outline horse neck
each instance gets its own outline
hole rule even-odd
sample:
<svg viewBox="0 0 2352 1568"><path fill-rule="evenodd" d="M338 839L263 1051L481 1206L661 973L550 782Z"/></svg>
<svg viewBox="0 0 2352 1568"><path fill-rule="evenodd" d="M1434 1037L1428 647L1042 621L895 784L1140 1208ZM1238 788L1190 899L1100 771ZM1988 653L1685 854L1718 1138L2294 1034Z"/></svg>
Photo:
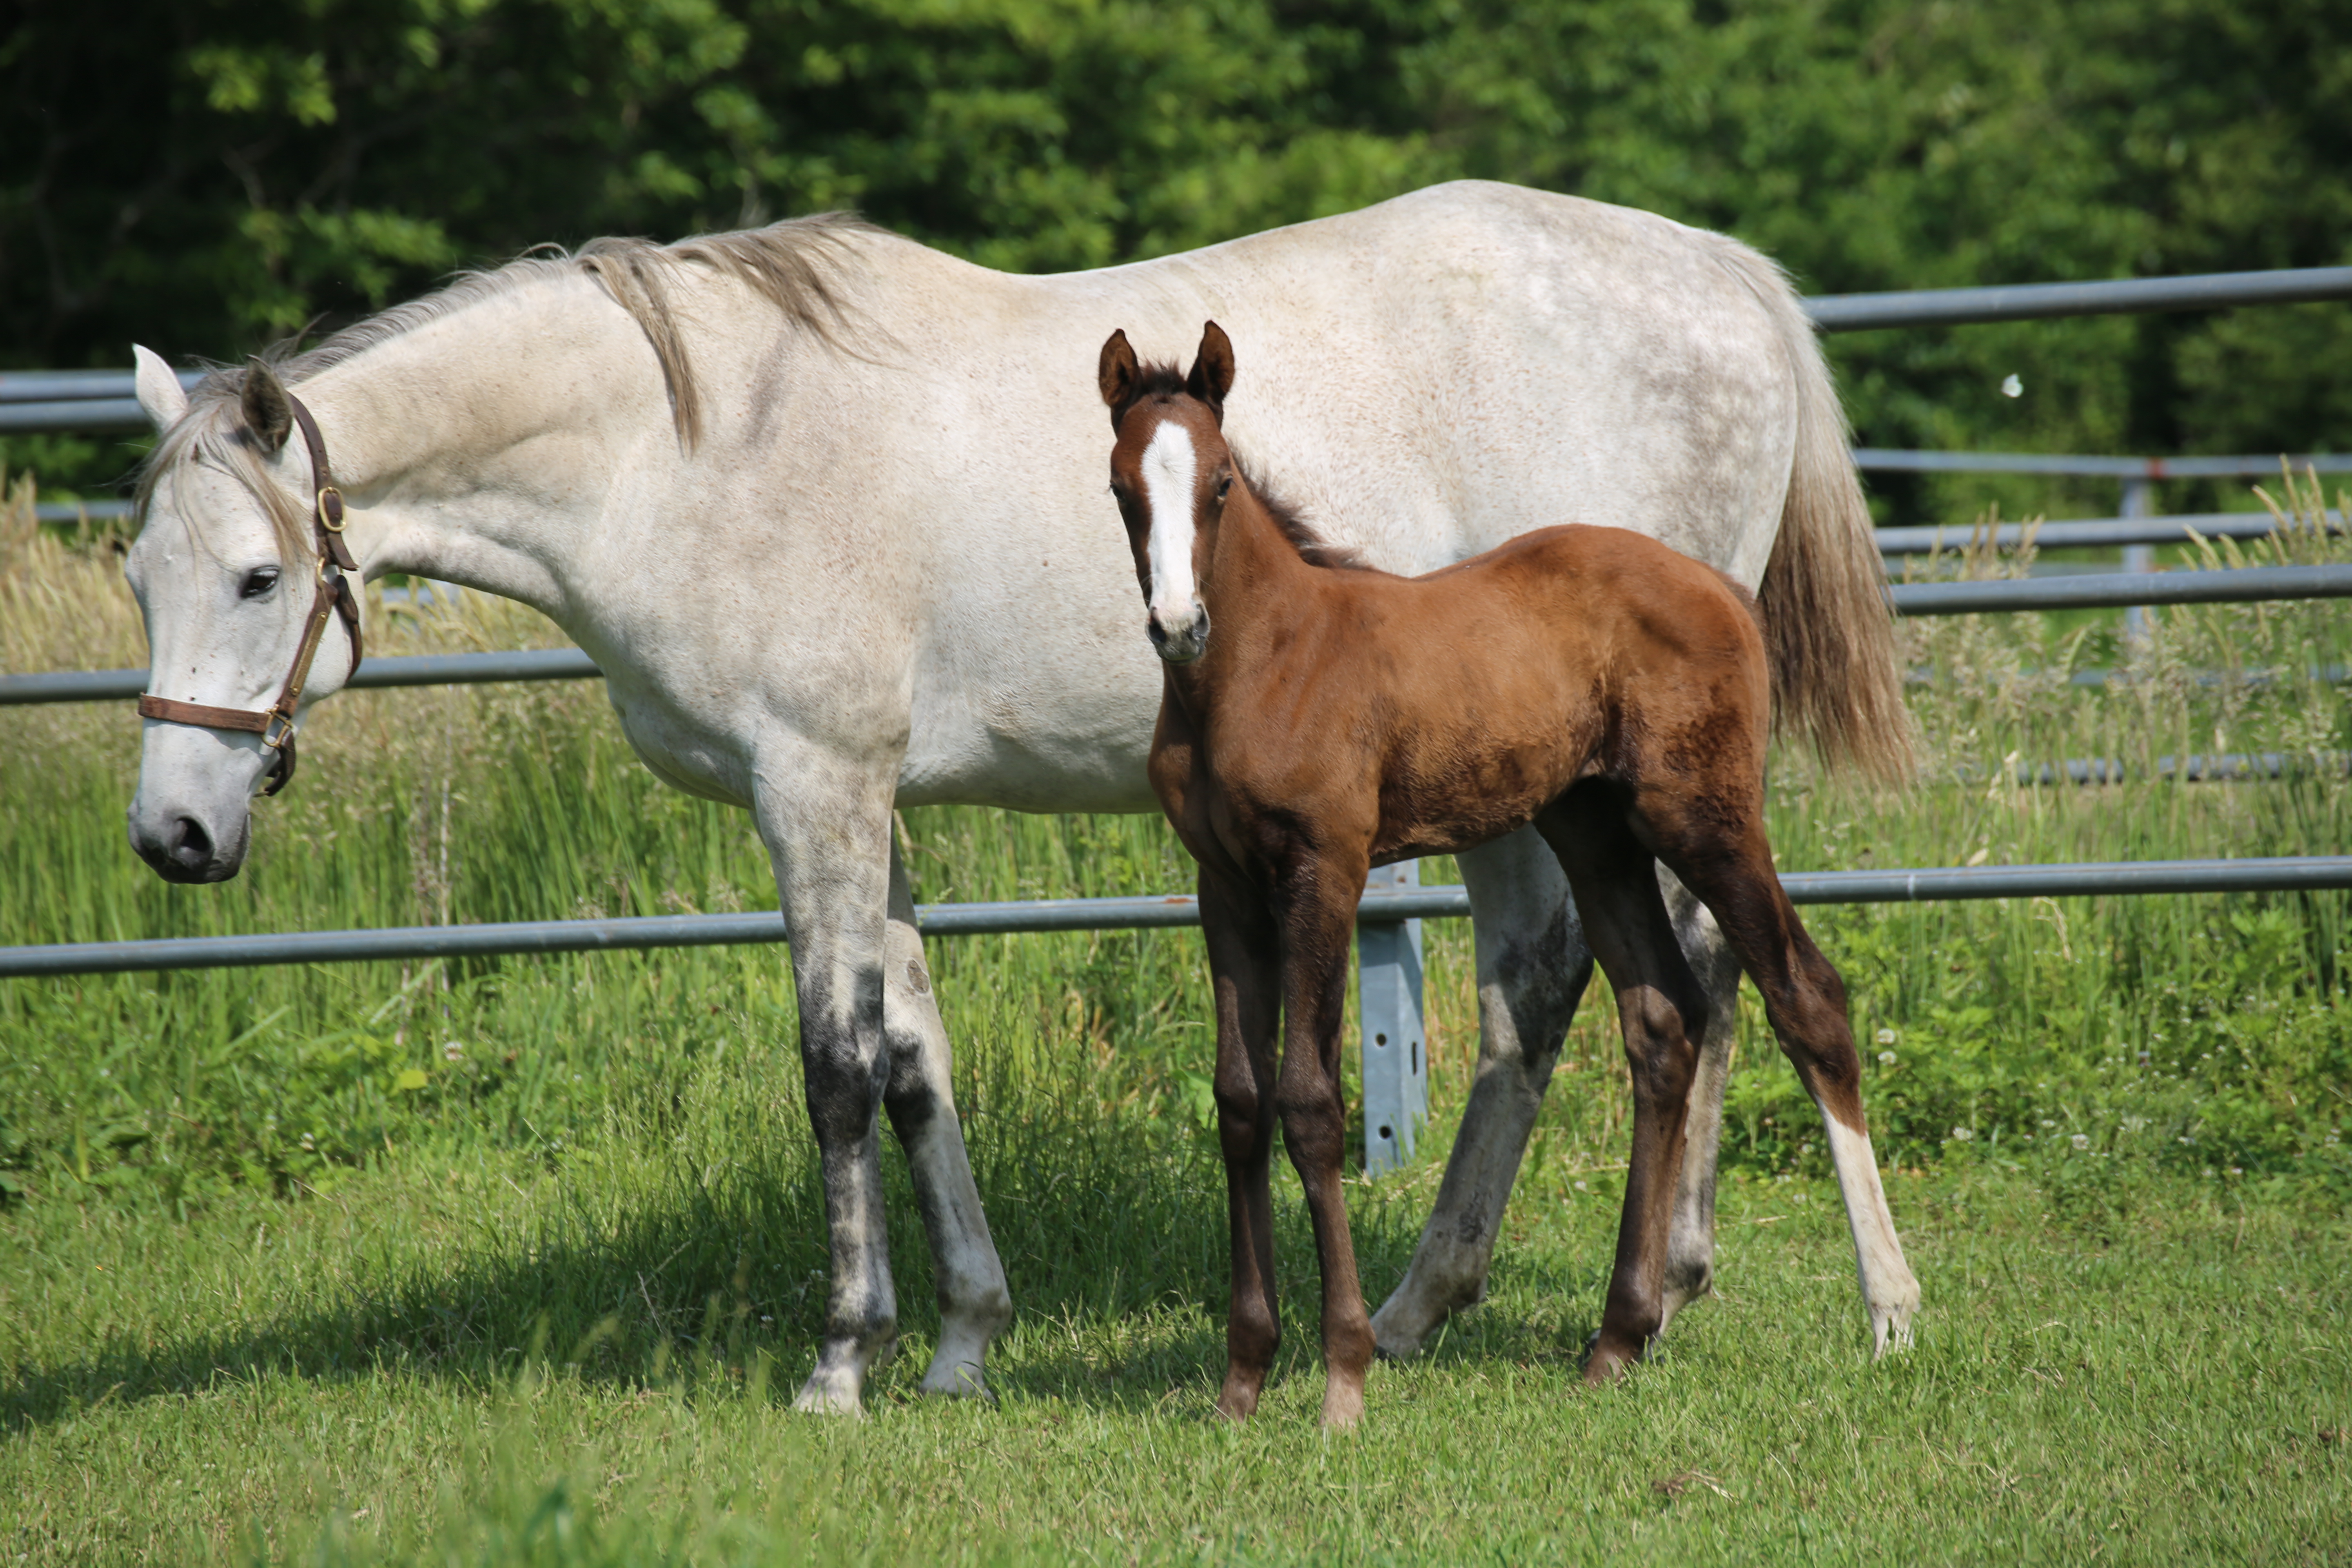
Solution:
<svg viewBox="0 0 2352 1568"><path fill-rule="evenodd" d="M562 619L568 564L622 479L621 466L678 461L666 388L636 324L589 279L553 277L491 297L372 347L295 385L320 422L336 479L354 510L350 531L368 577L395 570L446 580L520 600Z"/></svg>

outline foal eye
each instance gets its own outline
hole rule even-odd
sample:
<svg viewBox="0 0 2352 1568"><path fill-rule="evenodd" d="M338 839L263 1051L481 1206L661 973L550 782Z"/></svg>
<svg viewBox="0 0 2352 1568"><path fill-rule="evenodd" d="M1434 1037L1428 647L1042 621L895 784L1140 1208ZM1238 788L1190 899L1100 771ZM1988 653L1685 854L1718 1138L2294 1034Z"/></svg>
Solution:
<svg viewBox="0 0 2352 1568"><path fill-rule="evenodd" d="M1220 503L1226 500L1233 481L1229 475L1220 479L1215 490L1215 498Z"/></svg>
<svg viewBox="0 0 2352 1568"><path fill-rule="evenodd" d="M260 567L248 572L242 580L239 588L240 596L245 599L256 599L266 595L274 589L279 580L279 570L275 567Z"/></svg>

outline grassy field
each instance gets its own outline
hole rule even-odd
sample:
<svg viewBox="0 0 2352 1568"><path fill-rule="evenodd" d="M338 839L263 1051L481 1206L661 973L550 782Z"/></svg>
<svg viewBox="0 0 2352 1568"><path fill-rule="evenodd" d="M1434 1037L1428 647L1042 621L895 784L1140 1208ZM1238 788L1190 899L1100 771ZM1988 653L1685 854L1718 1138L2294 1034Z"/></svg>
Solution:
<svg viewBox="0 0 2352 1568"><path fill-rule="evenodd" d="M1577 1393L1575 1362L1598 1316L1625 1131L1622 1067L1600 1008L1578 1022L1507 1223L1492 1295L1422 1362L1376 1370L1367 1431L1335 1442L1315 1429L1311 1247L1281 1183L1288 1358L1263 1417L1241 1432L1212 1425L1223 1260L1197 937L1186 932L993 938L932 944L978 1173L1021 1314L993 1359L993 1411L912 1402L935 1318L912 1205L889 1157L907 1352L877 1379L862 1426L804 1421L783 1407L813 1354L824 1263L782 952L772 948L0 984L0 1561L260 1560L612 1563L659 1560L1302 1561L2198 1557L2321 1563L2352 1553L2352 1347L2346 1343L2352 1066L2345 897L2053 900L1815 911L1812 924L1853 988L1893 1205L1927 1295L1916 1351L1873 1368L1833 1186L1803 1099L1754 1016L1746 1016L1726 1152L1722 1293L1680 1320L1663 1355L1619 1390ZM14 710L0 719L0 942L772 906L763 858L741 817L659 789L630 759L593 683L351 695L319 714L295 789L263 807L247 870L224 888L166 888L122 842L137 726L123 710ZM1906 626L1928 769L1903 795L1862 797L1780 763L1772 828L1787 868L2335 852L2348 837L2340 689L2307 672L2352 655L2341 608L2282 605L2165 613L2129 647L2108 616ZM901 829L923 900L1154 891L1188 883L1181 852L1156 821L910 811ZM34 536L19 510L0 521L0 669L107 667L143 657L108 549ZM2265 784L2020 788L2019 762L2248 751L2304 759ZM1429 928L1435 1148L1475 1049L1466 926ZM1401 1275L1438 1171L1432 1156L1350 1190L1374 1298ZM526 612L470 598L462 615L377 611L373 646L400 653L554 641ZM2087 689L2071 672L2122 665L2138 678ZM2340 560L2343 546L2306 536L2281 554Z"/></svg>

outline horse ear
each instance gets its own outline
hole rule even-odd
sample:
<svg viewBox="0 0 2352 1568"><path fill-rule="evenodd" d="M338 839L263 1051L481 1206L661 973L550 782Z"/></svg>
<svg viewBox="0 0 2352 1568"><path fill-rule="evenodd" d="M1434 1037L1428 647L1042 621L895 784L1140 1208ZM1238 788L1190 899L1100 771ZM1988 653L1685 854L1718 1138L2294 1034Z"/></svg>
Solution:
<svg viewBox="0 0 2352 1568"><path fill-rule="evenodd" d="M187 396L177 377L162 357L142 345L133 344L135 395L143 412L160 436L184 416L188 404Z"/></svg>
<svg viewBox="0 0 2352 1568"><path fill-rule="evenodd" d="M268 453L274 454L284 446L293 423L289 395L272 366L257 356L250 360L241 394L241 408L246 426Z"/></svg>
<svg viewBox="0 0 2352 1568"><path fill-rule="evenodd" d="M1137 357L1122 329L1114 331L1103 346L1098 361L1098 387L1104 402L1111 411L1114 428L1132 399L1139 373Z"/></svg>
<svg viewBox="0 0 2352 1568"><path fill-rule="evenodd" d="M1234 379L1234 363L1232 343L1223 330L1213 321L1206 321L1194 364L1187 376L1186 390L1191 395L1206 405L1221 426L1223 405Z"/></svg>

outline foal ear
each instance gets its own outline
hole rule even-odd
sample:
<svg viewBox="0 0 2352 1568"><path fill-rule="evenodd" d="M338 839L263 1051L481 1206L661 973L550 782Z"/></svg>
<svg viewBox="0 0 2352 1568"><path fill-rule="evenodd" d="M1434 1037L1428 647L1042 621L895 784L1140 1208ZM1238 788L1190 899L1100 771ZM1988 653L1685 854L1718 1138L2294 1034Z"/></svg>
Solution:
<svg viewBox="0 0 2352 1568"><path fill-rule="evenodd" d="M1232 343L1223 330L1213 320L1206 322L1194 363L1187 377L1186 390L1192 396L1206 405L1221 426L1223 405L1234 380L1234 363Z"/></svg>
<svg viewBox="0 0 2352 1568"><path fill-rule="evenodd" d="M246 426L266 452L274 454L284 447L293 421L289 395L272 366L257 356L250 361L241 391L241 410Z"/></svg>
<svg viewBox="0 0 2352 1568"><path fill-rule="evenodd" d="M1098 360L1098 386L1103 401L1110 410L1115 429L1128 405L1132 401L1139 376L1139 366L1137 357L1122 329L1114 331L1103 346Z"/></svg>
<svg viewBox="0 0 2352 1568"><path fill-rule="evenodd" d="M142 411L160 436L176 423L186 412L189 400L175 374L162 357L142 345L133 344L135 394Z"/></svg>

